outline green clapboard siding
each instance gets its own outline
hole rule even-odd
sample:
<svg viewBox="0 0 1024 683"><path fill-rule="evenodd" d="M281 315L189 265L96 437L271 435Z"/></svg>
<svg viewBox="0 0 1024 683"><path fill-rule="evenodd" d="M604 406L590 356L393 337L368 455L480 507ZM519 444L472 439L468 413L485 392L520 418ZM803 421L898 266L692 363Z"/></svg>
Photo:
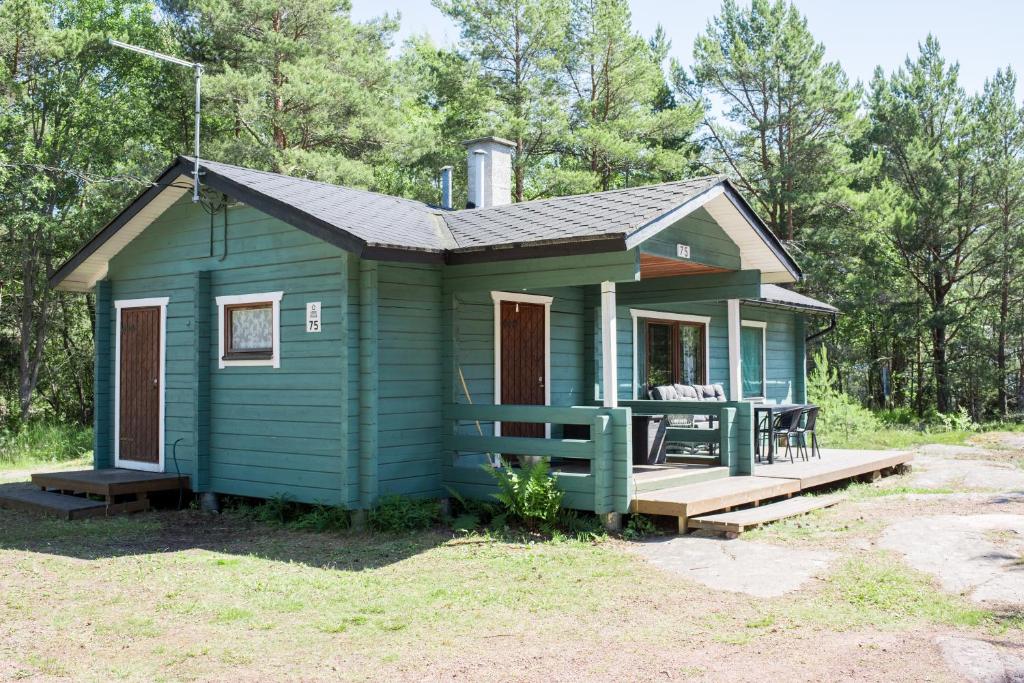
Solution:
<svg viewBox="0 0 1024 683"><path fill-rule="evenodd" d="M223 212L214 218L212 233L210 216L186 198L176 203L111 261L108 274L113 300L165 296L170 298L167 314L165 468L173 472L172 445L178 438L177 467L198 477L198 487L220 493L264 497L283 495L300 502L345 503L350 432L346 342L349 259L344 252L247 206L229 208L226 242ZM218 367L216 296L281 291L280 367ZM313 334L305 332L305 306L311 300L323 303L323 332ZM107 381L113 386L114 343L108 343L99 359L108 362ZM208 382L196 376L208 367ZM207 327L206 334L194 327L197 322ZM112 449L112 434L104 447Z"/></svg>
<svg viewBox="0 0 1024 683"><path fill-rule="evenodd" d="M640 252L673 259L677 259L677 244L685 244L691 247L691 261L712 266L735 270L740 269L740 259L739 248L728 236L711 216L702 208L685 217L656 235L646 240L640 247Z"/></svg>
<svg viewBox="0 0 1024 683"><path fill-rule="evenodd" d="M378 317L379 398L377 410L377 489L379 495L444 496L441 478L441 385L442 349L441 336L442 304L440 267L429 265L378 263L376 270Z"/></svg>

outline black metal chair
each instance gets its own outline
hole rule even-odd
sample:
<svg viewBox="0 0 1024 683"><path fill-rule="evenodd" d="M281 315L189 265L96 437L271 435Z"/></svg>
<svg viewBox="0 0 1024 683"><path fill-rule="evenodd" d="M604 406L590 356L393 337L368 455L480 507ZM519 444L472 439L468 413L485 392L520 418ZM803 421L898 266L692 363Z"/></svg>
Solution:
<svg viewBox="0 0 1024 683"><path fill-rule="evenodd" d="M816 436L816 422L818 415L820 409L816 406L807 408L803 411L805 416L802 426L798 427L798 435L799 447L802 448L805 461L816 455L820 461L821 455ZM810 434L810 455L808 451L807 435Z"/></svg>
<svg viewBox="0 0 1024 683"><path fill-rule="evenodd" d="M804 408L796 408L780 413L775 431L777 436L784 436L786 439L786 453L790 458L790 462L795 462L793 451L794 440L799 453L800 424L804 413Z"/></svg>

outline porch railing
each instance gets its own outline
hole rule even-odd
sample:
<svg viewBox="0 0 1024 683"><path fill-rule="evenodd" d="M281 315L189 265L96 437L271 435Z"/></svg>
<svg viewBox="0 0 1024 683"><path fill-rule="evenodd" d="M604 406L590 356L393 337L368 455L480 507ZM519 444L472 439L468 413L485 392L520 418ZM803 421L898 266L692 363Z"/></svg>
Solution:
<svg viewBox="0 0 1024 683"><path fill-rule="evenodd" d="M718 446L722 466L729 466L731 475L753 475L754 460L753 437L753 405L747 402L627 400L619 402L620 406L630 408L634 415L662 416L667 415L708 415L716 417L718 426L714 428L698 428L676 427L668 428L668 440L677 442L714 444Z"/></svg>
<svg viewBox="0 0 1024 683"><path fill-rule="evenodd" d="M633 493L631 438L631 411L627 408L447 404L443 411L445 430L443 445L444 453L442 476L444 485L468 497L489 500L498 489L493 478L473 456L501 453L546 456L570 462L590 463L587 472L553 471L558 487L564 491L563 507L597 512L628 512ZM494 436L494 422L511 422L585 426L589 427L589 438L547 438ZM459 463L466 458L470 463Z"/></svg>

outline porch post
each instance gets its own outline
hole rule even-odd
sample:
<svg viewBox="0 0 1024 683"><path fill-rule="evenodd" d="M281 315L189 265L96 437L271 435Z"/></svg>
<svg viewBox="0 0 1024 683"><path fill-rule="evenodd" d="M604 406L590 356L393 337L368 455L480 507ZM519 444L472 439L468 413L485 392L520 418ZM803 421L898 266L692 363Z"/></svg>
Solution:
<svg viewBox="0 0 1024 683"><path fill-rule="evenodd" d="M740 401L742 397L741 385L740 342L741 319L740 314L740 300L731 298L727 303L728 309L728 348L729 370L729 401Z"/></svg>
<svg viewBox="0 0 1024 683"><path fill-rule="evenodd" d="M617 349L616 328L616 286L614 282L604 280L601 284L601 322L602 358L602 394L604 407L613 408L618 406L618 390L616 360Z"/></svg>

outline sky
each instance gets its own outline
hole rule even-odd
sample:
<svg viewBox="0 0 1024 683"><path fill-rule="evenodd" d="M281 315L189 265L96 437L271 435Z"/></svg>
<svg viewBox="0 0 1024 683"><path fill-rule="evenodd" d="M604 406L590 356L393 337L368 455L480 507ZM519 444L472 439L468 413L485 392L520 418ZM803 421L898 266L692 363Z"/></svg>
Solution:
<svg viewBox="0 0 1024 683"><path fill-rule="evenodd" d="M930 32L937 36L947 60L960 62L961 83L969 92L978 90L997 68L1009 65L1024 79L1024 0L837 0L797 0L796 4L807 18L810 29L818 41L825 43L828 59L839 61L852 80L869 81L877 65L889 72L901 65L908 54L917 54L917 44ZM689 66L693 41L720 8L720 0L630 0L634 25L644 36L652 35L658 23L664 26L672 44L672 55ZM458 29L426 0L352 0L352 15L357 20L365 20L385 13L402 15L398 44L411 35L428 33L439 44L452 44L458 37Z"/></svg>

